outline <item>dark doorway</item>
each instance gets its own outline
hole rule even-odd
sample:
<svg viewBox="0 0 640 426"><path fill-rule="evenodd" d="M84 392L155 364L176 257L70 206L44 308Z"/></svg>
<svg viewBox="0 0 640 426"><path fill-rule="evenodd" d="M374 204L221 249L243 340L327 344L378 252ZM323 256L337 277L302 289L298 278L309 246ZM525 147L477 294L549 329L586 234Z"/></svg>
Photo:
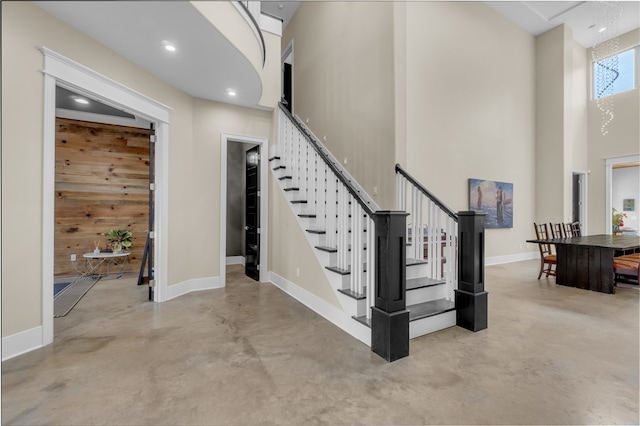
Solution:
<svg viewBox="0 0 640 426"><path fill-rule="evenodd" d="M292 84L292 65L288 63L283 63L283 97L284 103L286 108L291 112L293 111Z"/></svg>
<svg viewBox="0 0 640 426"><path fill-rule="evenodd" d="M246 153L246 168L245 195L246 199L245 210L245 274L254 280L259 281L260 256L259 233L260 235L260 181L259 177L260 165L259 145L250 149Z"/></svg>

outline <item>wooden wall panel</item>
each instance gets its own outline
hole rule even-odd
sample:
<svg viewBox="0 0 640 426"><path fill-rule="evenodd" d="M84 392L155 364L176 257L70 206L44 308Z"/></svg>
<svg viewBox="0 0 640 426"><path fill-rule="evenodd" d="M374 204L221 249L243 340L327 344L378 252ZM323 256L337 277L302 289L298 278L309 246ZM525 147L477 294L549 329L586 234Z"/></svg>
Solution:
<svg viewBox="0 0 640 426"><path fill-rule="evenodd" d="M55 261L54 266L56 275L72 275L77 273L76 268L81 269L84 263L83 254L94 250L94 241L100 240L102 248L106 248L106 240L101 234L115 228L126 229L133 233L133 243L127 272L139 272L148 227L149 155L149 130L56 118L55 204ZM70 261L70 257L74 252L77 257L76 265Z"/></svg>

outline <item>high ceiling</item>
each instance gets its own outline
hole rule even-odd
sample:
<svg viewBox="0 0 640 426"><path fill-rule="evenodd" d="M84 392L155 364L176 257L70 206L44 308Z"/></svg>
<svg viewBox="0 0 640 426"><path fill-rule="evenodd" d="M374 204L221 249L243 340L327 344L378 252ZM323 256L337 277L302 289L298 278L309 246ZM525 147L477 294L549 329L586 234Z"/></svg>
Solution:
<svg viewBox="0 0 640 426"><path fill-rule="evenodd" d="M174 86L195 97L255 108L261 96L261 82L255 70L242 55L187 1L37 1L33 3L124 57ZM562 23L572 27L574 37L582 46L591 47L594 39L593 33L599 28L600 11L596 7L604 2L569 2L565 1L527 2L495 1L485 3L533 35L538 35ZM617 23L618 35L640 27L640 2L635 1L612 2L623 7ZM262 10L283 20L283 27L288 24L301 2L295 1L264 1L261 5ZM169 42L175 44L177 50L169 53L163 46ZM236 97L229 97L229 88L236 91Z"/></svg>
<svg viewBox="0 0 640 426"><path fill-rule="evenodd" d="M517 2L505 1L484 2L520 27L535 36L543 33L561 24L565 24L572 29L574 39L585 48L592 47L595 39L602 41L630 31L640 27L640 1L615 1L611 2L593 1L525 1ZM615 13L619 11L619 17L613 26L610 19ZM606 27L602 34L598 32L602 27Z"/></svg>

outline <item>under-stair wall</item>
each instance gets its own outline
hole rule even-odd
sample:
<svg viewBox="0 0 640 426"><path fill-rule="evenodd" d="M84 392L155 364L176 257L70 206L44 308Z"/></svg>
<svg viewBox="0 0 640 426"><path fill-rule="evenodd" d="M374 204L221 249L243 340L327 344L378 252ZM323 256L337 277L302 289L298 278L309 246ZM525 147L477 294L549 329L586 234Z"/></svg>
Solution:
<svg viewBox="0 0 640 426"><path fill-rule="evenodd" d="M393 305L386 313L393 313L394 318L406 313L407 321L407 355L409 336L413 338L456 325L455 292L457 288L458 260L457 241L457 217L437 202L429 201L424 204L422 199L412 193L412 202L399 204L400 210L411 210L410 214L402 211L381 212L376 204L300 120L281 107L279 122L279 143L271 147L270 164L275 180L286 198L340 304L344 316L359 324L355 331L345 330L376 349L376 320L372 318L372 313ZM402 224L398 235L381 234L396 226L387 226L390 222ZM363 327L373 327L373 338L362 338ZM404 191L400 191L400 179L398 193L407 193L407 179L403 178ZM400 247L392 248L395 241L403 241ZM406 216L411 218L411 227L406 226Z"/></svg>

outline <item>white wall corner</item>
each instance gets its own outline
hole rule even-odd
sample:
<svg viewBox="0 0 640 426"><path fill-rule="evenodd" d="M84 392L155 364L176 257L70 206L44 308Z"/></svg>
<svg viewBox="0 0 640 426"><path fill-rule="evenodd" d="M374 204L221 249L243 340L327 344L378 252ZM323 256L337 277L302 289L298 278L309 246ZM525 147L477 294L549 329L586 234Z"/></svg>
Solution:
<svg viewBox="0 0 640 426"><path fill-rule="evenodd" d="M368 346L371 346L371 329L360 323L338 308L306 290L280 276L274 272L269 272L269 281L277 287L316 313Z"/></svg>
<svg viewBox="0 0 640 426"><path fill-rule="evenodd" d="M224 285L220 277L207 277L205 278L200 278L192 279L179 283L167 287L165 297L162 302L167 301L195 291L209 290L223 288Z"/></svg>
<svg viewBox="0 0 640 426"><path fill-rule="evenodd" d="M4 361L39 348L43 347L43 326L39 326L31 329L27 330L8 336L2 338L2 361Z"/></svg>

